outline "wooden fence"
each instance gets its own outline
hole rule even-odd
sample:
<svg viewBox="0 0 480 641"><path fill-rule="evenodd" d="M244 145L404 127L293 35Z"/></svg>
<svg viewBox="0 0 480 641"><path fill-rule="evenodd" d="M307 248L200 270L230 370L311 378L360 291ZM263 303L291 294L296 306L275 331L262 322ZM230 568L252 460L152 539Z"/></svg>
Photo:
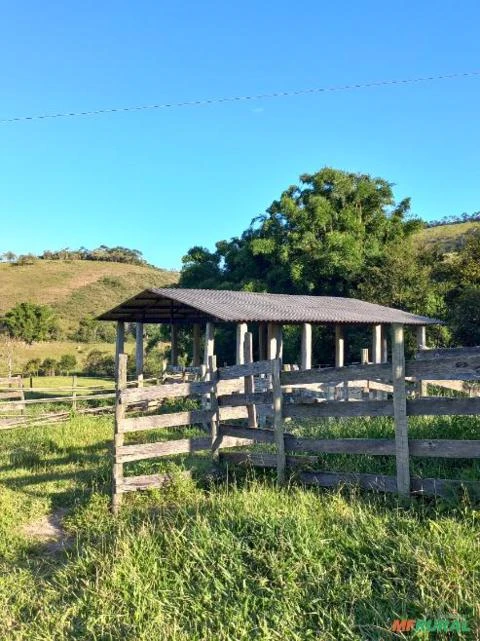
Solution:
<svg viewBox="0 0 480 641"><path fill-rule="evenodd" d="M406 378L412 381L480 381L480 350L431 351L419 353L416 360L405 363L403 355L403 327L394 325L393 334L392 363L356 365L299 371L281 371L280 360L250 362L240 365L216 368L215 357L211 357L205 381L181 382L128 390L125 385L126 355L120 354L115 427L114 508L118 508L123 493L139 489L161 487L170 481L169 475L124 476L124 463L179 454L209 450L213 459L229 464L276 468L280 484L289 470L295 470L302 483L329 487L353 482L364 488L400 493L441 494L464 485L480 490L479 483L444 479L410 478L410 457L480 458L480 440L408 439L408 416L431 415L480 415L480 398L472 397L407 398ZM374 417L393 416L396 436L392 439L344 438L340 439L316 439L299 437L284 431L285 419L321 419L329 417ZM315 470L319 454L343 454L395 456L397 476ZM347 389L355 381L376 383L385 398L329 400L307 397L300 391L309 386L322 384L327 387L342 384ZM193 425L207 425L208 434L200 437L140 444L125 444L124 438L127 433ZM126 410L158 406L164 398L208 398L208 405L196 410L144 416L126 417ZM275 448L267 452L246 450L245 446L258 443L267 444ZM266 377L267 385L257 392L254 377ZM251 335L247 333L245 355L251 354ZM231 452L219 451L240 446L244 449ZM259 417L264 423L259 427Z"/></svg>

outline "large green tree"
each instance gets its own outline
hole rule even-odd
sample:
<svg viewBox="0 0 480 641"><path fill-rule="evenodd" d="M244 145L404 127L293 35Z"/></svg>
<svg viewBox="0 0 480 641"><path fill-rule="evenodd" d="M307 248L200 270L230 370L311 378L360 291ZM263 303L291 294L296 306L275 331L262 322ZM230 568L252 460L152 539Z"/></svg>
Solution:
<svg viewBox="0 0 480 641"><path fill-rule="evenodd" d="M402 244L423 223L408 219L409 199L395 203L391 184L384 179L327 168L315 173L301 176L299 185L289 187L270 206L264 214L256 218L240 237L218 242L214 253L200 247L193 247L184 258L181 282L183 286L227 288L262 291L343 295L355 295L367 269L374 266L381 267L392 246Z"/></svg>
<svg viewBox="0 0 480 641"><path fill-rule="evenodd" d="M36 341L42 341L49 340L58 336L58 326L56 318L52 310L47 306L39 305L29 302L23 302L16 305L6 313L4 320L5 326L10 336L24 341L30 344Z"/></svg>

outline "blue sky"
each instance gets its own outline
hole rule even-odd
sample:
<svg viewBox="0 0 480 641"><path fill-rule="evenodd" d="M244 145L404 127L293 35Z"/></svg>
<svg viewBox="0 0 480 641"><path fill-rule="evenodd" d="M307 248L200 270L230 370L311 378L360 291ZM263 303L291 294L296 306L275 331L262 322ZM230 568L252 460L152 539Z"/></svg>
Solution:
<svg viewBox="0 0 480 641"><path fill-rule="evenodd" d="M396 198L411 196L413 212L427 219L480 210L479 121L480 77L240 103L6 124L0 125L0 206L1 230L0 251L33 252L64 247L123 245L141 250L148 260L162 267L179 267L183 255L192 244L212 247L217 240L237 235L301 174L329 166L381 176L394 183ZM50 0L46 2L1 2L0 44L1 80L0 119L23 115L251 94L480 70L479 2L371 2L178 2L114 1L71 3Z"/></svg>

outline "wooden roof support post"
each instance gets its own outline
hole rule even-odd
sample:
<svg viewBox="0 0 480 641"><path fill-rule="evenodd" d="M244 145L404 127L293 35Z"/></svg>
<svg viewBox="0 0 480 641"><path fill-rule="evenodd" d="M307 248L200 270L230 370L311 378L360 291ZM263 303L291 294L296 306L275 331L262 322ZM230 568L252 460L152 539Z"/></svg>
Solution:
<svg viewBox="0 0 480 641"><path fill-rule="evenodd" d="M119 355L124 353L125 341L125 323L122 321L118 321L116 325L116 340L115 363L115 378L118 382L118 375Z"/></svg>
<svg viewBox="0 0 480 641"><path fill-rule="evenodd" d="M201 329L200 324L196 323L193 326L193 344L192 363L193 367L199 367L201 364L201 357L200 353L201 347Z"/></svg>
<svg viewBox="0 0 480 641"><path fill-rule="evenodd" d="M417 326L416 329L417 349L418 351L427 349L426 340L426 326ZM417 380L416 387L417 395L421 397L428 396L428 382L421 380Z"/></svg>
<svg viewBox="0 0 480 641"><path fill-rule="evenodd" d="M267 350L267 324L262 322L258 324L258 360L267 360L268 355Z"/></svg>
<svg viewBox="0 0 480 641"><path fill-rule="evenodd" d="M342 325L335 325L335 367L344 367L344 347L345 343L343 327Z"/></svg>
<svg viewBox="0 0 480 641"><path fill-rule="evenodd" d="M207 322L205 328L205 334L204 357L204 363L208 369L209 363L209 357L214 355L214 324L211 322Z"/></svg>
<svg viewBox="0 0 480 641"><path fill-rule="evenodd" d="M136 348L135 352L136 372L138 387L143 387L144 371L144 354L143 331L143 323L137 321L136 326Z"/></svg>
<svg viewBox="0 0 480 641"><path fill-rule="evenodd" d="M268 330L267 328L268 337L267 341L268 345L268 351L267 355L269 360L276 359L282 359L283 355L283 332L282 325L275 323L268 323Z"/></svg>
<svg viewBox="0 0 480 641"><path fill-rule="evenodd" d="M309 323L305 323L302 325L301 344L301 370L308 370L312 368L312 325Z"/></svg>
<svg viewBox="0 0 480 641"><path fill-rule="evenodd" d="M378 324L373 326L372 331L372 361L374 364L378 364L382 362L382 324Z"/></svg>
<svg viewBox="0 0 480 641"><path fill-rule="evenodd" d="M178 366L178 345L177 326L173 324L171 326L171 366Z"/></svg>
<svg viewBox="0 0 480 641"><path fill-rule="evenodd" d="M382 363L387 363L388 361L388 344L387 331L387 327L384 325L382 325Z"/></svg>
<svg viewBox="0 0 480 641"><path fill-rule="evenodd" d="M246 323L238 323L236 327L236 364L242 364L245 362L244 357L244 349L245 337L248 331L248 327Z"/></svg>
<svg viewBox="0 0 480 641"><path fill-rule="evenodd" d="M393 402L395 429L395 441L397 476L397 490L400 495L409 495L410 489L409 453L408 434L408 422L406 410L405 362L404 345L404 325L395 323L392 326L392 366L393 388Z"/></svg>

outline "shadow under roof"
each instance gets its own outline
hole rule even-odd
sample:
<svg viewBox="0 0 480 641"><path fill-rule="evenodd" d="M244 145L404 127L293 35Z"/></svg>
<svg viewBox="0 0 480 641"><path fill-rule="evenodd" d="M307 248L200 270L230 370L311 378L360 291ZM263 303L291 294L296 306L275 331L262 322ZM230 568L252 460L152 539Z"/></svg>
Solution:
<svg viewBox="0 0 480 641"><path fill-rule="evenodd" d="M442 324L440 320L410 313L400 310L351 298L322 296L295 295L223 290L170 288L152 288L145 290L98 317L98 320L152 323L165 323L182 324L210 322L224 323L253 322L270 322L288 324L304 323L323 324L379 324L400 323L408 325Z"/></svg>

